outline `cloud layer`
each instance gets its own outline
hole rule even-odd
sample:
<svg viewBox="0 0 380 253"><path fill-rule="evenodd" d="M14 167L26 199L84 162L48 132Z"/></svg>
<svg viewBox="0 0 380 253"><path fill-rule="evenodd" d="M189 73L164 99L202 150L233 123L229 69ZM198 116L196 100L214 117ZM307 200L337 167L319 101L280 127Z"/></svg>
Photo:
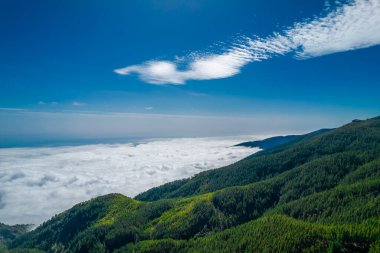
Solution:
<svg viewBox="0 0 380 253"><path fill-rule="evenodd" d="M251 138L234 137L232 138L186 138L155 140L138 144L106 144L43 148L18 148L0 149L0 165L2 169L0 173L0 222L12 224L19 223L30 223L39 224L57 213L69 208L75 204L93 197L114 192L119 192L129 196L133 196L152 187L177 179L189 177L199 172L227 165L243 158L258 150L239 147L231 147L232 145Z"/></svg>
<svg viewBox="0 0 380 253"><path fill-rule="evenodd" d="M220 54L209 53L201 54L193 54L185 59L186 65L184 69L179 69L180 61L166 61L152 60L138 65L134 65L114 70L117 74L124 75L136 74L145 82L153 84L169 84L180 85L189 80L204 80L225 78L233 76L239 73L243 67L249 63L265 60L275 56L291 53L298 59L302 59L368 47L380 44L380 0L355 0L339 6L324 16L297 23L280 33L275 33L267 38L241 38L226 51Z"/></svg>

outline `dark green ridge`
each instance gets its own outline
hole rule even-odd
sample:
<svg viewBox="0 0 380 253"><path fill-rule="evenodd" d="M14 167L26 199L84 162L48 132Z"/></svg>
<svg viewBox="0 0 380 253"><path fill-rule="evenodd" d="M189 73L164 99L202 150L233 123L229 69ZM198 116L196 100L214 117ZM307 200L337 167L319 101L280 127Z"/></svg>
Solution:
<svg viewBox="0 0 380 253"><path fill-rule="evenodd" d="M289 143L256 153L238 162L225 167L200 173L191 178L172 182L149 190L136 196L135 199L146 201L153 201L164 198L183 197L215 191L227 187L238 185L243 185L270 178L281 173L323 156L345 151L352 151L364 149L371 149L380 142L380 138L378 134L378 130L380 123L379 117L363 121L356 120L351 123L337 129L328 131L316 132L306 135L295 141Z"/></svg>
<svg viewBox="0 0 380 253"><path fill-rule="evenodd" d="M6 243L14 239L18 236L25 233L30 230L30 229L32 225L26 224L20 224L14 225L12 226L1 223L0 224L0 244L2 243Z"/></svg>
<svg viewBox="0 0 380 253"><path fill-rule="evenodd" d="M296 135L276 136L272 137L261 140L244 142L235 145L233 146L238 146L254 148L266 149L270 149L287 143L296 141L304 137L314 135L315 135L332 130L330 129L321 129L304 135Z"/></svg>

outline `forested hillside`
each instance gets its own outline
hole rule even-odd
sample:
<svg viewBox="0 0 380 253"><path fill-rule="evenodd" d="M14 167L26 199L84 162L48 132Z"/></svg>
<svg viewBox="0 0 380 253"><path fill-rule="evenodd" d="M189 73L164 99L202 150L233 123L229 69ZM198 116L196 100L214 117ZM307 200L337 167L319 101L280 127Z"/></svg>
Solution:
<svg viewBox="0 0 380 253"><path fill-rule="evenodd" d="M49 252L380 252L380 117L368 120L356 121L331 131L307 135L297 140L258 153L227 167L201 173L191 178L174 182L148 191L133 199L117 194L102 196L80 204L54 217L31 232L17 237L7 245L10 252L16 252L22 249L37 249Z"/></svg>
<svg viewBox="0 0 380 253"><path fill-rule="evenodd" d="M6 243L12 240L18 236L22 234L27 232L31 226L22 224L11 226L1 223L0 224L0 244L2 243Z"/></svg>
<svg viewBox="0 0 380 253"><path fill-rule="evenodd" d="M192 178L173 182L150 190L137 196L136 199L150 201L165 198L181 197L210 192L227 187L238 185L243 185L255 182L272 177L283 172L300 166L325 156L341 153L345 151L375 152L377 154L368 154L370 159L377 155L378 150L373 145L378 147L380 138L378 134L379 122L379 118L367 121L356 121L340 128L326 132L322 131L319 135L315 132L304 136L294 142L289 143L259 152L234 164L219 169L202 172Z"/></svg>
<svg viewBox="0 0 380 253"><path fill-rule="evenodd" d="M276 147L287 143L296 141L301 139L307 136L316 135L325 132L329 131L331 129L321 129L314 132L310 133L306 135L296 135L276 136L272 137L261 140L254 141L250 141L237 144L234 146L252 147L256 147L262 149L268 149Z"/></svg>

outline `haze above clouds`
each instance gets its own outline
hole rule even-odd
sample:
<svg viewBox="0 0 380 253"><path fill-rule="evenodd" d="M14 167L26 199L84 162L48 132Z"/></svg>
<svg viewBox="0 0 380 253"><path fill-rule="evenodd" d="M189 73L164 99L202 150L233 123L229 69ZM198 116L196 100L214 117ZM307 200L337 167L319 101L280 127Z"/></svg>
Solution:
<svg viewBox="0 0 380 253"><path fill-rule="evenodd" d="M11 224L22 223L28 223L38 224L82 201L101 195L117 192L132 197L139 193L154 187L177 179L186 178L203 171L227 165L237 161L259 150L232 146L240 142L253 139L248 137L223 138L185 138L154 140L138 144L105 144L42 148L12 148L0 149L0 165L2 169L0 173L0 222Z"/></svg>
<svg viewBox="0 0 380 253"><path fill-rule="evenodd" d="M148 138L208 137L224 136L297 134L310 132L322 128L331 128L336 127L360 116L360 111L352 111L348 114L329 108L329 114L306 109L300 106L301 112L288 109L288 112L278 113L260 113L252 115L233 116L181 115L134 113L92 112L81 111L73 112L47 112L22 109L0 108L0 147L25 147L43 145L51 146L57 143L61 145L84 144L109 143L115 141ZM339 117L335 116L334 112L339 113ZM282 107L286 109L286 104Z"/></svg>

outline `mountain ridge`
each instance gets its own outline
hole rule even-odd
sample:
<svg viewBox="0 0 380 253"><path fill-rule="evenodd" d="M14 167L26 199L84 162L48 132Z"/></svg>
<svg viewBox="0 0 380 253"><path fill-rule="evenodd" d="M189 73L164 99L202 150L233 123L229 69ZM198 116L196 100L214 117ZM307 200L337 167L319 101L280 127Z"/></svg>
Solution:
<svg viewBox="0 0 380 253"><path fill-rule="evenodd" d="M262 149L268 149L273 148L277 146L283 145L287 143L295 141L304 137L314 135L332 130L333 129L321 129L314 131L307 134L297 135L291 135L275 136L267 138L260 140L251 141L243 142L235 145L233 146L238 146L254 148L254 147Z"/></svg>

